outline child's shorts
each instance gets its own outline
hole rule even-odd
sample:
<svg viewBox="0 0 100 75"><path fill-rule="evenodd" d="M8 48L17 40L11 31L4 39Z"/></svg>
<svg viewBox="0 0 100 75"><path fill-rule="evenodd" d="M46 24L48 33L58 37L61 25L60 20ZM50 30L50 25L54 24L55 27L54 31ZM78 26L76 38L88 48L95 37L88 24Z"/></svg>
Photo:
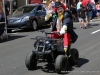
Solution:
<svg viewBox="0 0 100 75"><path fill-rule="evenodd" d="M80 22L84 20L85 22L86 18L79 18L79 20Z"/></svg>

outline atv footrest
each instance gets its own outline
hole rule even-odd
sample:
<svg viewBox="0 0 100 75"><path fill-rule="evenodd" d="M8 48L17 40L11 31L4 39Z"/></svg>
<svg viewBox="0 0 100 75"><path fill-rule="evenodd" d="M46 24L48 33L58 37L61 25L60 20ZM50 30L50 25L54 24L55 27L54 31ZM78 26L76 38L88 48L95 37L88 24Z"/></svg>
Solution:
<svg viewBox="0 0 100 75"><path fill-rule="evenodd" d="M47 54L51 53L51 49L50 51L39 52L37 51L32 51L36 54Z"/></svg>

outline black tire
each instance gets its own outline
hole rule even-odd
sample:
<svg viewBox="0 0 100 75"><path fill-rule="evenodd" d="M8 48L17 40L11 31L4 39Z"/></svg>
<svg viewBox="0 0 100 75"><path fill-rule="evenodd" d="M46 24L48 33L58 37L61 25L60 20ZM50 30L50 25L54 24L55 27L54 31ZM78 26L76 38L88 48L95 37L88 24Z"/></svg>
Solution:
<svg viewBox="0 0 100 75"><path fill-rule="evenodd" d="M77 65L79 56L79 53L77 49L73 48L72 50L71 48L71 57L69 57L69 63L72 65Z"/></svg>
<svg viewBox="0 0 100 75"><path fill-rule="evenodd" d="M13 31L11 30L7 30L8 33L11 33Z"/></svg>
<svg viewBox="0 0 100 75"><path fill-rule="evenodd" d="M35 55L32 51L28 53L26 57L25 63L27 68L29 69L27 70L32 70L36 68L37 64L36 53Z"/></svg>
<svg viewBox="0 0 100 75"><path fill-rule="evenodd" d="M55 69L59 75L61 72L62 71L66 71L68 63L67 57L66 57L63 55L58 55L55 62Z"/></svg>
<svg viewBox="0 0 100 75"><path fill-rule="evenodd" d="M32 23L32 30L37 30L38 29L38 25L36 20L33 20Z"/></svg>

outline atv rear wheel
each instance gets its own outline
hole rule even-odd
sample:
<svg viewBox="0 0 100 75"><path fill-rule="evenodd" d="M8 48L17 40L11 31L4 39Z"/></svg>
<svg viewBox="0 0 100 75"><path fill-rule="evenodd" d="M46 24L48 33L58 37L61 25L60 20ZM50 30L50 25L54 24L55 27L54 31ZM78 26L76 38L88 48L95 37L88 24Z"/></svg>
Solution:
<svg viewBox="0 0 100 75"><path fill-rule="evenodd" d="M69 63L72 65L76 65L78 63L79 53L77 49L73 48L74 49L71 49L70 53L71 51L71 57L69 57Z"/></svg>

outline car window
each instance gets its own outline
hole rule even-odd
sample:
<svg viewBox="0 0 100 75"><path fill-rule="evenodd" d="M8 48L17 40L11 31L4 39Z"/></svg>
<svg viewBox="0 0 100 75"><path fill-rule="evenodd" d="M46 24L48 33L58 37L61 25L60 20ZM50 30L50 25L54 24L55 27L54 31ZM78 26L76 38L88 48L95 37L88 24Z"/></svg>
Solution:
<svg viewBox="0 0 100 75"><path fill-rule="evenodd" d="M20 8L16 10L13 14L22 14L24 9L22 8Z"/></svg>
<svg viewBox="0 0 100 75"><path fill-rule="evenodd" d="M42 12L42 6L38 6L37 11L38 12Z"/></svg>
<svg viewBox="0 0 100 75"><path fill-rule="evenodd" d="M16 10L13 14L18 14L27 13L31 13L31 11L33 11L36 6L27 6L20 8Z"/></svg>

